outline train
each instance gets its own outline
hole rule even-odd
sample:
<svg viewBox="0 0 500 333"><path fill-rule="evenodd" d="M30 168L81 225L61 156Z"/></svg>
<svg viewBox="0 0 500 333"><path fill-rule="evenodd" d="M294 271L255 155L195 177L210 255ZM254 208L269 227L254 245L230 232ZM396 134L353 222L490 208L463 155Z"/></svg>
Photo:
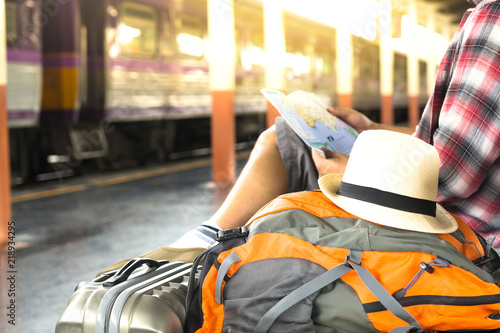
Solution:
<svg viewBox="0 0 500 333"><path fill-rule="evenodd" d="M211 98L206 50L207 36L207 1L201 0L5 0L7 36L7 103L13 185L70 176L74 174L152 164L210 152L210 132ZM259 91L265 86L263 13L262 2L255 0L235 0L234 4L235 22L236 67L234 99L237 149L249 149L265 126L266 101ZM284 26L286 42L285 77L285 92L304 90L315 92L329 104L336 105L336 71L335 28L284 11ZM353 36L354 107L377 119L380 105L380 71L378 42ZM407 108L406 55L395 53L394 104L396 110ZM425 83L425 63L421 62L421 82ZM397 117L404 119L406 112L398 112Z"/></svg>

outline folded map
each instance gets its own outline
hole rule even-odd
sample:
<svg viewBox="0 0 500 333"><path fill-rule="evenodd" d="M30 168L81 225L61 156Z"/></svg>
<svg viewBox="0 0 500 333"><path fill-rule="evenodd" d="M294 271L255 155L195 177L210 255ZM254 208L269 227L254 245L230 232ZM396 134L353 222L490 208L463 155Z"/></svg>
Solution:
<svg viewBox="0 0 500 333"><path fill-rule="evenodd" d="M356 139L358 134L353 128L327 111L327 106L313 93L302 91L296 91L288 95L276 90L262 89L261 91L271 104L278 110L281 115L295 132L304 142L324 156L323 147L335 152L349 154Z"/></svg>

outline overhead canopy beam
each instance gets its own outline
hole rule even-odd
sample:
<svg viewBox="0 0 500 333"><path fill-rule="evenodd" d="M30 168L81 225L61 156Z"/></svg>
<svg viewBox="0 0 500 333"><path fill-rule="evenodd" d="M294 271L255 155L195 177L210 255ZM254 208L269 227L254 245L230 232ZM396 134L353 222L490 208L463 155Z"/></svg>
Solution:
<svg viewBox="0 0 500 333"><path fill-rule="evenodd" d="M449 15L453 17L452 23L456 24L459 23L463 15L469 8L473 8L475 5L471 4L464 0L424 0L424 2L429 3L435 4L437 8L437 12L444 15Z"/></svg>

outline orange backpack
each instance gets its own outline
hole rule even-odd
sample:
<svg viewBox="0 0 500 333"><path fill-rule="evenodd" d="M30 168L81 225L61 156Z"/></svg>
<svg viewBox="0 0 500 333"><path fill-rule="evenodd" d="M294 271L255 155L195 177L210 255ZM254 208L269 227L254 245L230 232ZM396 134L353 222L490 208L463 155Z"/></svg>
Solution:
<svg viewBox="0 0 500 333"><path fill-rule="evenodd" d="M210 250L212 260L208 256L203 265L201 294L194 297L188 311L187 326L188 332L208 333L221 332L370 332L445 331L477 331L500 329L500 315L499 258L494 249L456 216L460 229L452 234L439 235L396 229L378 225L358 218L340 209L320 192L300 192L282 196L274 200L260 210L247 225L249 232L243 230L225 232L227 240Z"/></svg>

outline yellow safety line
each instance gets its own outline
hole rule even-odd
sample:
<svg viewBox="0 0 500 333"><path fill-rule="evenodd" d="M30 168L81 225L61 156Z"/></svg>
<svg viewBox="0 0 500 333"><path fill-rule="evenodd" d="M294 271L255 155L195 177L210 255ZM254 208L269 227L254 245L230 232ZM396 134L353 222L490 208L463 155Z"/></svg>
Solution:
<svg viewBox="0 0 500 333"><path fill-rule="evenodd" d="M111 185L118 184L130 181L143 179L152 177L162 175L178 172L209 166L211 165L211 160L203 161L192 162L189 164L184 164L163 168L147 171L139 172L127 175L119 176L103 180L98 180L91 183L92 187L102 187Z"/></svg>
<svg viewBox="0 0 500 333"><path fill-rule="evenodd" d="M92 188L108 186L127 182L137 180L178 172L190 170L198 168L210 166L211 164L211 159L204 160L196 161L185 164L180 164L161 168L147 171L141 171L125 175L113 177L101 180L97 180L84 184L74 185L53 189L11 196L11 203L16 203L43 198L65 194L81 191ZM241 159L248 158L249 153L241 153L237 155L237 159Z"/></svg>
<svg viewBox="0 0 500 333"><path fill-rule="evenodd" d="M20 195L12 196L11 199L11 203L16 203L25 201L38 199L48 197L65 194L81 191L87 188L85 185L73 185L70 186L54 189L35 192Z"/></svg>

